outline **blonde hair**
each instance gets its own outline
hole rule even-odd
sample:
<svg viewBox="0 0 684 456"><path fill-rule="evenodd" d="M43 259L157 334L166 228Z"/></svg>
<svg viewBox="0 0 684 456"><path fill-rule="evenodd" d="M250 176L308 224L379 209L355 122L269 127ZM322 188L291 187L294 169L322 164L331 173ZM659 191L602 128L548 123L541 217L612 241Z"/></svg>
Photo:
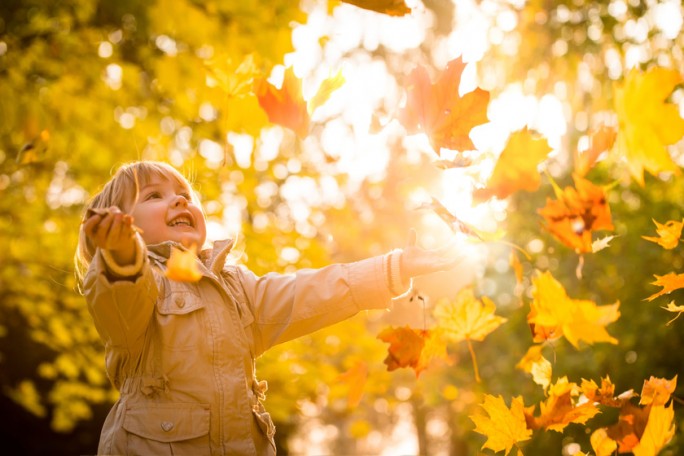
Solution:
<svg viewBox="0 0 684 456"><path fill-rule="evenodd" d="M102 209L117 205L121 210L129 212L134 206L138 197L138 190L149 183L155 177L159 177L177 182L188 189L193 201L199 205L199 200L190 182L176 169L167 163L158 161L137 161L121 165L111 178L98 193L93 196L85 205L79 230L79 240L75 255L75 271L80 284L83 280L95 253L96 248L85 234L83 224L88 217L88 212L92 209Z"/></svg>

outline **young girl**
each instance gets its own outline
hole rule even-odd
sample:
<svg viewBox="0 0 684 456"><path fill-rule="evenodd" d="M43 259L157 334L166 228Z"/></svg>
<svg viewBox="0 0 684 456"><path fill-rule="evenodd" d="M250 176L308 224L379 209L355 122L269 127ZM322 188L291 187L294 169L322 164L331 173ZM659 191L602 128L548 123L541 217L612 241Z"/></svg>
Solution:
<svg viewBox="0 0 684 456"><path fill-rule="evenodd" d="M77 257L84 293L97 329L105 345L107 374L121 394L104 423L97 454L201 455L275 455L274 426L261 401L265 398L266 383L255 378L255 360L268 348L351 317L361 310L387 308L392 297L405 293L411 277L454 267L459 259L450 247L426 251L415 245L415 232L405 249L350 264L335 264L319 269L307 269L284 275L272 273L260 277L241 267L223 263L233 244L231 240L215 242L212 248L201 251L196 261L203 277L197 282L181 282L168 279L164 273L172 248L203 247L206 236L205 219L197 197L187 180L174 168L162 162L141 161L122 166L98 194L88 203L81 228Z"/></svg>

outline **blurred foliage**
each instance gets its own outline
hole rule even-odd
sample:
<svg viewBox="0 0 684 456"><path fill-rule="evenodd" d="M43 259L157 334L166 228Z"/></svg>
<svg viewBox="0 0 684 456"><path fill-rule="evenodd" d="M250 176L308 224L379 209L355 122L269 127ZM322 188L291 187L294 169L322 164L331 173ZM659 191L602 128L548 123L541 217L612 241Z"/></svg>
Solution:
<svg viewBox="0 0 684 456"><path fill-rule="evenodd" d="M116 395L104 373L102 348L74 278L72 260L83 203L105 183L118 163L141 158L166 160L177 166L197 183L210 223L226 236L239 232L238 258L257 273L321 266L332 261L352 261L402 246L410 226L422 234L435 229L429 215L412 210L411 198L415 191L437 192L440 175L427 155L414 156L397 137L388 138L390 157L384 173L355 184L323 150L317 130L302 143L290 132L270 125L250 90L252 76L267 76L292 48L291 30L308 19L295 1L265 0L261 2L165 0L155 2L76 0L56 2L5 0L0 5L0 333L0 376L3 440L15 453L38 454L57 449L66 454L94 453L101 424ZM400 321L420 327L442 293L425 284L427 303L405 298L389 313L364 313L339 325L275 348L259 360L259 375L270 382L267 404L277 423L279 448L286 453L288 439L309 423L334 424L333 454L353 454L364 450L362 440L377 431L386 436L408 407L412 413L424 453L476 454L482 444L469 418L484 394L524 395L528 403L544 398L541 389L514 366L532 342L527 322L529 277L519 296L506 261L510 248L490 246L485 274L474 269L437 280L459 286L474 279L479 294L489 295L509 321L476 347L482 383L475 382L466 346L453 349L454 364L425 371L418 379L409 371L385 371L386 345L374 337L382 327ZM680 250L667 251L640 238L654 233L653 222L682 218L683 179L649 177L643 189L625 180L620 160L608 159L589 175L594 182L619 183L608 193L617 235L608 249L585 257L581 280L576 274L579 257L542 231L536 212L553 193L548 182L537 192L511 198L505 222L510 241L527 248L536 246L524 272L550 269L572 296L605 304L620 300L622 317L608 329L619 345L599 345L577 351L562 342L553 347L554 376L568 375L573 382L609 375L620 391L639 388L649 375L672 378L683 366L681 319L665 327L671 316L660 308L662 301L643 301L654 292L653 275L681 271L684 261ZM682 32L672 38L654 25L654 10L663 2L501 1L479 1L480 12L494 24L489 30L491 46L477 65L484 85L496 95L509 84L521 84L528 94L559 96L569 113L564 154L596 123L611 119L612 83L621 77L626 61L682 68ZM401 85L409 69L406 62L435 65L431 49L460 23L461 4L443 0L424 1L434 23L419 46L402 54L382 46L352 51L383 65ZM527 454L556 454L570 441L589 449L586 428L570 426L565 433L541 432L524 448ZM360 405L352 408L337 377L361 360L368 364L368 379ZM560 158L553 175L561 185L571 182ZM277 138L277 151L264 147L264 135ZM392 102L374 107L379 115L393 111ZM330 201L322 197L332 188L341 195ZM680 436L667 451L682 452ZM599 416L590 424L611 422L615 417ZM441 237L422 236L428 244Z"/></svg>

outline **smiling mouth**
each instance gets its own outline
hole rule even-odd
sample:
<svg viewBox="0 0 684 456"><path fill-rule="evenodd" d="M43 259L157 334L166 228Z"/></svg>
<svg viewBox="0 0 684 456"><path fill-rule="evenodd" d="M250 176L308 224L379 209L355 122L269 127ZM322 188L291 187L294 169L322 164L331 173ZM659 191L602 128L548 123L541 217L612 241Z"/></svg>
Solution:
<svg viewBox="0 0 684 456"><path fill-rule="evenodd" d="M183 226L186 227L193 227L192 221L189 217L181 216L176 218L169 223L168 222L168 226L173 227Z"/></svg>

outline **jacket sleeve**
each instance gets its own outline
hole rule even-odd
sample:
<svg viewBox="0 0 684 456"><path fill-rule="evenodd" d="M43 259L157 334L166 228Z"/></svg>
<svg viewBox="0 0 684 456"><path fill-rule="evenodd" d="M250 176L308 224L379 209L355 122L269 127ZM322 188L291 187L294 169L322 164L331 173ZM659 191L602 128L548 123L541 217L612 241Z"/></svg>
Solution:
<svg viewBox="0 0 684 456"><path fill-rule="evenodd" d="M149 322L153 314L158 292L156 281L146 255L139 273L129 278L115 279L108 270L105 260L98 249L91 264L84 281L84 293L88 304L88 308L100 337L108 348L124 349L132 354L142 349L143 338Z"/></svg>
<svg viewBox="0 0 684 456"><path fill-rule="evenodd" d="M285 342L349 318L362 310L388 308L392 297L389 291L383 264L384 257L379 256L348 264L335 264L319 269L302 269L293 274L285 275L270 273L260 277L245 269L237 269L238 279L242 286L247 304L253 311L255 322L255 339L257 356L274 345Z"/></svg>

